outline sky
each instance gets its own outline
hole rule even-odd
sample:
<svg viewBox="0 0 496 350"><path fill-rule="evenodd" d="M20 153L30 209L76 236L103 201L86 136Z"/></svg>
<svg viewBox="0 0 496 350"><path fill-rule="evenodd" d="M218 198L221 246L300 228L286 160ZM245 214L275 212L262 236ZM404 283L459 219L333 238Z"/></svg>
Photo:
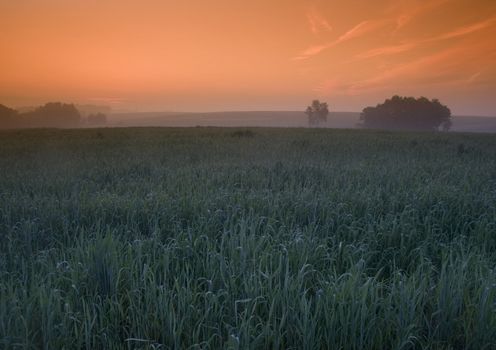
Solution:
<svg viewBox="0 0 496 350"><path fill-rule="evenodd" d="M326 101L334 111L361 111L365 106L374 105L395 94L439 99L456 114L473 115L496 115L496 0L349 0L345 1L257 0L0 0L0 103L16 107L58 101L111 106L116 111L304 110L313 98Z"/></svg>

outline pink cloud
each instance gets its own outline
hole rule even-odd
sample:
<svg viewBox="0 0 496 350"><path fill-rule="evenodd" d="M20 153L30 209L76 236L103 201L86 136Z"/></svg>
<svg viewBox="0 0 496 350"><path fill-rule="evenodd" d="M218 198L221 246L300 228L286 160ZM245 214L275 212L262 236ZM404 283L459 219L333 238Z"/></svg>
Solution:
<svg viewBox="0 0 496 350"><path fill-rule="evenodd" d="M486 20L476 23L458 28L451 31L438 36L436 36L430 39L427 39L427 41L435 41L449 39L458 37L466 35L482 30L491 26L496 23L496 15Z"/></svg>
<svg viewBox="0 0 496 350"><path fill-rule="evenodd" d="M487 65L490 59L487 51L488 49L484 43L480 43L469 47L465 44L449 48L431 55L411 62L399 64L388 70L383 71L378 75L369 79L356 82L350 85L349 94L356 94L371 90L383 89L389 86L399 86L406 84L411 85L415 84L420 85L425 84L434 85L436 84L445 86L454 85L458 85L476 81L480 73L472 74L469 80L465 77L476 69L480 71L481 67Z"/></svg>
<svg viewBox="0 0 496 350"><path fill-rule="evenodd" d="M467 80L468 83L472 83L474 82L481 76L482 72L478 71L480 72L477 72L471 75Z"/></svg>
<svg viewBox="0 0 496 350"><path fill-rule="evenodd" d="M381 20L367 20L363 21L339 37L336 42L340 43L355 38L359 37L385 25L387 21Z"/></svg>
<svg viewBox="0 0 496 350"><path fill-rule="evenodd" d="M343 34L335 40L327 43L311 46L295 57L292 60L303 60L309 58L349 40L363 36L375 30L380 28L389 23L396 23L396 30L400 29L414 18L433 9L443 5L453 0L430 0L432 1L422 3L414 2L413 6L407 6L407 9L396 17L376 20L366 20L361 22ZM404 44L376 49L364 54L362 58L371 57L384 54L392 54L406 51L414 47L418 43L404 43ZM327 21L320 16L313 10L306 15L309 22L311 31L316 34L324 30L333 30ZM469 31L479 29L467 27L462 29ZM397 12L398 8L396 5L391 8L392 11ZM456 36L457 32L452 34Z"/></svg>
<svg viewBox="0 0 496 350"><path fill-rule="evenodd" d="M389 55L400 53L414 49L423 44L456 38L471 34L490 27L496 23L496 16L473 24L460 27L445 33L428 38L413 40L409 42L405 42L397 45L393 45L375 48L355 56L355 59L364 59L378 56Z"/></svg>
<svg viewBox="0 0 496 350"><path fill-rule="evenodd" d="M388 23L388 21L381 20L375 21L371 20L367 20L361 22L349 30L344 33L335 40L331 42L324 44L311 46L305 50L299 55L293 58L295 60L302 60L316 55L325 50L329 49L347 41L360 37L381 27Z"/></svg>
<svg viewBox="0 0 496 350"><path fill-rule="evenodd" d="M329 32L333 30L332 26L331 26L327 20L314 10L312 10L307 13L307 19L309 23L310 29L314 34L318 34L321 32Z"/></svg>
<svg viewBox="0 0 496 350"><path fill-rule="evenodd" d="M422 88L435 87L462 89L471 86L484 84L487 80L496 59L496 52L487 45L487 41L483 40L477 42L463 42L454 47L450 47L427 56L409 62L396 64L389 68L384 68L375 75L361 80L350 81L347 77L343 76L325 80L316 86L315 91L322 95L339 95L354 96L381 91L396 91L400 89L422 86Z"/></svg>
<svg viewBox="0 0 496 350"><path fill-rule="evenodd" d="M413 42L407 43L396 45L386 46L373 49L357 55L354 57L357 59L362 59L374 57L378 56L389 55L400 53L410 50L416 47L418 43Z"/></svg>
<svg viewBox="0 0 496 350"><path fill-rule="evenodd" d="M443 5L451 1L452 0L432 0L428 1L420 2L414 1L412 5L408 4L408 1L406 8L402 9L401 13L395 18L396 24L396 31L400 29L406 25L410 22L415 18L419 16ZM398 6L404 5L404 3L396 2L391 9L394 13L398 11Z"/></svg>

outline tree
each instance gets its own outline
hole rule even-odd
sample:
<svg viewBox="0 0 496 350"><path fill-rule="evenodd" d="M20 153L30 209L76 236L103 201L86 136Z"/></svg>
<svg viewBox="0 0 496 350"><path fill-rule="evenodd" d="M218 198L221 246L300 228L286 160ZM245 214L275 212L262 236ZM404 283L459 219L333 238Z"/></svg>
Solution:
<svg viewBox="0 0 496 350"><path fill-rule="evenodd" d="M88 115L87 119L87 123L90 125L95 125L93 126L100 125L106 125L107 119L106 115L103 113L94 113L96 114L92 114Z"/></svg>
<svg viewBox="0 0 496 350"><path fill-rule="evenodd" d="M451 112L449 108L442 104L436 99L430 100L424 97L416 99L413 97L406 97L394 96L390 99L386 99L384 103L379 104L375 107L366 107L361 114L360 119L364 128L398 129L425 130L440 130L448 131L451 126Z"/></svg>
<svg viewBox="0 0 496 350"><path fill-rule="evenodd" d="M0 104L0 129L14 128L19 127L20 123L20 120L19 120L17 111L8 107L4 105Z"/></svg>
<svg viewBox="0 0 496 350"><path fill-rule="evenodd" d="M325 124L327 121L327 116L329 112L328 103L322 103L318 100L313 100L311 105L307 107L305 113L308 116L309 126L320 126L320 124Z"/></svg>
<svg viewBox="0 0 496 350"><path fill-rule="evenodd" d="M73 104L67 104L56 102L52 103L48 103L43 106L37 108L33 111L22 114L28 127L45 127L68 128L75 128L80 126L81 116L79 112Z"/></svg>

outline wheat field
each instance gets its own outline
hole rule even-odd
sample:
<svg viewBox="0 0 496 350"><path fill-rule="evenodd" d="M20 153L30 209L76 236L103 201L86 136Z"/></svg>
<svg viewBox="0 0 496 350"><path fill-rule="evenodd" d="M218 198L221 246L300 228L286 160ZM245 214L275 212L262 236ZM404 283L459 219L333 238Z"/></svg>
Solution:
<svg viewBox="0 0 496 350"><path fill-rule="evenodd" d="M401 133L355 130L232 128L127 128L115 129L1 131L0 140L0 349L492 349L496 349L496 138L492 135L429 133Z"/></svg>

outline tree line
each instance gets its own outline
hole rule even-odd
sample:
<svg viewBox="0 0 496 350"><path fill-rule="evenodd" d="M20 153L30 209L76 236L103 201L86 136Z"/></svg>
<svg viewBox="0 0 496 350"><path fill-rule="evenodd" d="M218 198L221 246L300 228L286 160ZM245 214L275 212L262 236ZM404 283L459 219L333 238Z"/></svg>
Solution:
<svg viewBox="0 0 496 350"><path fill-rule="evenodd" d="M424 97L417 98L411 97L402 97L397 95L374 107L367 107L363 109L358 126L363 128L401 130L439 130L448 131L452 125L451 110L436 99L430 100ZM30 110L21 112L0 104L0 129L29 128L38 128L42 127L53 128L76 128L86 126L102 126L106 124L106 115L100 112L96 112L83 117L74 104L68 104L57 102L52 102ZM317 127L326 125L329 112L329 107L327 103L315 99L305 111L308 118L309 127Z"/></svg>
<svg viewBox="0 0 496 350"><path fill-rule="evenodd" d="M389 99L386 99L384 103L371 107L364 108L360 116L360 121L358 127L374 129L405 130L424 130L434 131L439 130L448 131L452 125L452 118L450 109L435 99L430 100L424 97L417 98L411 97L402 97L396 95ZM323 103L318 100L314 100L311 105L307 107L305 113L308 117L308 124L312 127L318 127L327 123L327 116L329 112L329 108L327 103Z"/></svg>
<svg viewBox="0 0 496 350"><path fill-rule="evenodd" d="M102 126L106 124L106 115L102 113L94 113L83 117L74 104L69 104L57 102L51 102L28 111L21 112L0 104L0 129L31 128L76 128L86 126Z"/></svg>

